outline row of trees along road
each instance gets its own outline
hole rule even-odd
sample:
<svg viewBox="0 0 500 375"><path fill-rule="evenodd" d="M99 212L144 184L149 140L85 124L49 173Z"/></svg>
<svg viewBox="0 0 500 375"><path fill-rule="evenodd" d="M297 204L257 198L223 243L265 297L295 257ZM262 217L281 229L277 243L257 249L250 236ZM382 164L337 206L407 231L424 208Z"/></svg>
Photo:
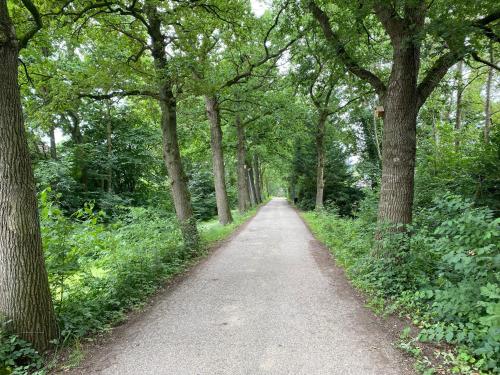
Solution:
<svg viewBox="0 0 500 375"><path fill-rule="evenodd" d="M264 192L278 191L290 182L290 196L308 197L311 207L322 208L328 195L347 216L362 193L348 164L349 155L361 155L372 164L358 180L380 188L378 222L402 225L412 223L418 114L442 81L451 82L446 73L455 65L488 66L485 142L491 142L493 72L498 69L493 59L499 38L495 28L500 14L496 1L458 2L411 0L392 1L277 1L260 17L255 16L248 1L72 0L37 1L29 0L12 1L0 0L0 314L9 322L8 328L43 351L59 335L44 263L36 194L45 181L62 194L61 204L68 212L91 200L113 213L117 205L147 205L160 199L171 200L186 248L195 254L201 243L196 220L214 215L208 202L212 200L221 224L231 224L234 201L241 213L263 200ZM461 98L466 86L463 67L456 70L456 127L461 128ZM376 106L383 121L382 128L371 114ZM161 194L168 175L170 197ZM62 142L56 142L56 129L68 137ZM45 155L45 137L50 151Z"/></svg>

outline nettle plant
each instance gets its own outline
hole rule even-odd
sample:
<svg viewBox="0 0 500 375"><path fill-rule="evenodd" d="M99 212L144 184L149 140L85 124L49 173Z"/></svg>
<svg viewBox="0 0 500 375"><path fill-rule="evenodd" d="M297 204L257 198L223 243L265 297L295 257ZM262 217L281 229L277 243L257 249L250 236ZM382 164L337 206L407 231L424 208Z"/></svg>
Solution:
<svg viewBox="0 0 500 375"><path fill-rule="evenodd" d="M420 213L416 221L418 229L412 238L412 250L422 258L426 258L427 270L427 281L415 295L417 299L428 304L427 320L430 324L423 329L420 335L421 340L445 341L456 344L464 344L474 349L474 354L481 356L487 368L497 368L500 352L500 254L498 247L500 236L500 218L494 218L493 212L487 208L477 208L469 201L454 195L447 195L435 201L433 207Z"/></svg>

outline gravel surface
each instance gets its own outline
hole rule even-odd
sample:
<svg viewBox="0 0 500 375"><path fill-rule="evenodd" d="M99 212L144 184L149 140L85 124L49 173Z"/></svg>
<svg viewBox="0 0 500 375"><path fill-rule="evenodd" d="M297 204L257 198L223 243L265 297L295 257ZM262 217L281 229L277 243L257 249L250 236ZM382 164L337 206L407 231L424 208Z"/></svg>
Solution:
<svg viewBox="0 0 500 375"><path fill-rule="evenodd" d="M159 297L158 301L138 319L128 324L108 344L91 355L74 374L149 374L153 375L172 374L324 374L355 375L370 374L391 375L412 374L407 359L391 345L391 337L375 317L362 304L346 281L341 271L334 266L327 251L317 242L295 211L282 199L274 199L259 211L256 217L235 237L219 249L204 263L171 290Z"/></svg>

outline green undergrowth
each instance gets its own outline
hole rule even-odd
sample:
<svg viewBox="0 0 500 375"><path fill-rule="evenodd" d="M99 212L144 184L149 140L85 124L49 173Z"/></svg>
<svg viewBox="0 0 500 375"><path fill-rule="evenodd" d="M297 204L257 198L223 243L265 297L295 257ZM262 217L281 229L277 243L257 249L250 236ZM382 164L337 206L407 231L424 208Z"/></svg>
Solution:
<svg viewBox="0 0 500 375"><path fill-rule="evenodd" d="M233 212L234 222L226 226L220 225L216 219L200 223L199 227L202 243L199 250L186 249L182 244L182 238L177 221L173 215L154 208L133 207L124 209L125 213L111 222L103 212L96 212L91 204L87 204L70 217L65 216L54 201L57 197L52 196L49 189L41 194L41 208L40 212L43 241L48 274L60 331L60 338L55 343L58 350L65 347L77 349L81 341L92 340L93 335L109 330L112 326L125 319L127 313L132 309L140 308L155 291L169 278L182 272L205 253L212 244L227 237L240 225L250 218L256 210L251 210L244 214ZM50 368L57 360L57 352L52 360L42 357L25 342L14 336L7 335L0 326L0 375L36 373L45 374L44 366ZM73 350L68 362L78 363L80 350Z"/></svg>
<svg viewBox="0 0 500 375"><path fill-rule="evenodd" d="M426 373L479 374L489 374L498 373L500 369L500 254L498 247L500 237L499 220L488 208L476 208L470 202L456 196L447 195L435 201L433 207L417 211L413 226L404 234L383 234L383 240L374 241L375 225L364 214L357 218L341 218L334 211L304 212L303 216L315 235L331 250L337 263L344 268L353 285L364 292L369 298L368 306L378 313L396 312L410 318L419 330L416 340L420 342L447 343L436 354L446 366L440 369L426 368ZM407 340L402 344L410 353L419 353L414 341ZM421 358L421 364L428 359Z"/></svg>

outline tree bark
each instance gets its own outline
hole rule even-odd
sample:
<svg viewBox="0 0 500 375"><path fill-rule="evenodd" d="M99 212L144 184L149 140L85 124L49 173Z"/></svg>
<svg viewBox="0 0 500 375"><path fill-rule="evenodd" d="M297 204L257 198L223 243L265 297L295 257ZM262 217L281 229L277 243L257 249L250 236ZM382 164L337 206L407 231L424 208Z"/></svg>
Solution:
<svg viewBox="0 0 500 375"><path fill-rule="evenodd" d="M418 111L417 78L419 69L419 48L411 43L402 40L395 43L393 57L393 65L389 82L383 103L385 112L382 142L382 169L381 188L378 212L378 219L380 223L406 224L410 223L412 219L412 212L414 188L414 178L416 147L416 122Z"/></svg>
<svg viewBox="0 0 500 375"><path fill-rule="evenodd" d="M249 190L251 199L251 203L252 205L256 205L257 204L257 200L255 188L255 184L254 180L253 169L251 166L247 165L248 174Z"/></svg>
<svg viewBox="0 0 500 375"><path fill-rule="evenodd" d="M199 236L192 207L191 197L188 189L187 180L182 163L180 153L177 134L176 100L168 83L163 83L160 87L160 106L162 115L161 119L163 155L168 174L171 181L171 191L177 217L180 223L185 246L193 251L199 247Z"/></svg>
<svg viewBox="0 0 500 375"><path fill-rule="evenodd" d="M218 103L216 96L206 96L205 97L206 110L210 124L211 145L213 168L215 189L218 215L220 223L224 225L231 223L233 221L231 213L227 194L225 178L225 171L222 144L222 132L220 120L220 115Z"/></svg>
<svg viewBox="0 0 500 375"><path fill-rule="evenodd" d="M454 127L455 131L455 147L458 148L460 143L460 137L459 132L461 128L462 118L462 105L463 83L463 62L462 60L457 63L456 80L456 100L455 123Z"/></svg>
<svg viewBox="0 0 500 375"><path fill-rule="evenodd" d="M323 207L324 191L324 176L325 154L324 140L325 136L325 126L327 118L327 113L324 111L320 111L319 116L316 137L317 166L316 167L316 200L315 207L317 211Z"/></svg>
<svg viewBox="0 0 500 375"><path fill-rule="evenodd" d="M107 185L107 189L108 193L113 191L112 184L112 152L113 154L112 145L112 127L111 120L109 116L109 112L108 110L107 129L107 154L108 158Z"/></svg>
<svg viewBox="0 0 500 375"><path fill-rule="evenodd" d="M0 0L0 184L0 317L10 322L6 328L20 337L33 343L34 348L40 351L47 349L51 340L56 338L58 333L52 302L42 248L38 211L34 180L23 120L18 79L18 69L19 47L13 26L9 16L6 1Z"/></svg>
<svg viewBox="0 0 500 375"><path fill-rule="evenodd" d="M254 168L253 166L255 178L255 189L256 201L258 204L262 203L261 185L260 174L260 167L259 163L258 156L255 152L253 158L253 162Z"/></svg>
<svg viewBox="0 0 500 375"><path fill-rule="evenodd" d="M493 79L494 69L491 67L489 67L488 75L487 79L486 88L485 111L485 121L483 133L484 135L484 142L489 145L490 139L490 130L492 121L491 116L491 92ZM491 63L494 63L493 49L493 45L494 44L490 43L489 50L489 59Z"/></svg>
<svg viewBox="0 0 500 375"><path fill-rule="evenodd" d="M113 143L112 145L113 128L111 122L111 112L110 103L106 103L107 114L106 119L106 144L108 151L108 163L107 184L107 190L110 194L113 190Z"/></svg>
<svg viewBox="0 0 500 375"><path fill-rule="evenodd" d="M237 173L238 195L238 207L240 214L248 210L250 206L250 198L249 194L247 173L245 161L246 157L245 131L244 126L238 114L236 116L237 146Z"/></svg>
<svg viewBox="0 0 500 375"><path fill-rule="evenodd" d="M192 207L191 197L188 189L187 178L185 174L181 159L177 133L176 100L170 80L165 74L167 70L167 63L165 39L161 31L161 22L155 6L148 2L145 6L145 9L149 23L148 32L151 38L152 53L159 87L159 101L161 112L161 120L163 155L168 174L171 182L171 191L177 217L179 221L185 247L194 252L199 246L199 236Z"/></svg>
<svg viewBox="0 0 500 375"><path fill-rule="evenodd" d="M49 131L50 143L50 151L51 159L56 160L57 160L57 151L55 137L55 127L53 126L51 126Z"/></svg>

